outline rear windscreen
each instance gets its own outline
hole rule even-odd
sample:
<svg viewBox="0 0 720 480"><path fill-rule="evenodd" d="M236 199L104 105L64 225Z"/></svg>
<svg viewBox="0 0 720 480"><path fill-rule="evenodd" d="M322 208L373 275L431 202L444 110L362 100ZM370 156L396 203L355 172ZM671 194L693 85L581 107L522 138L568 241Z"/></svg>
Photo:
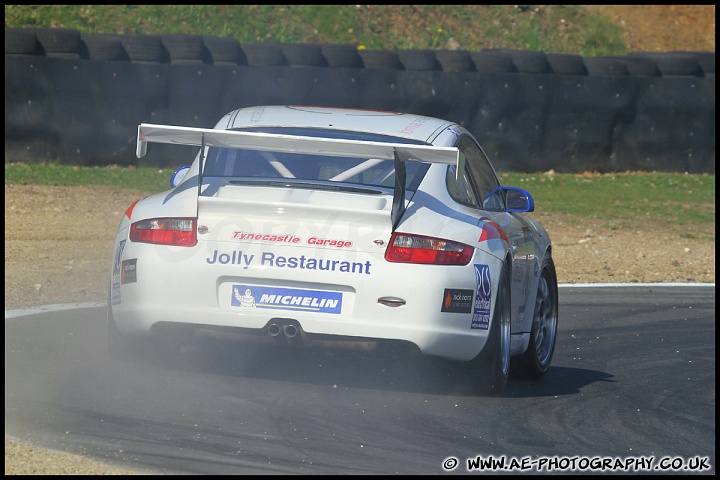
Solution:
<svg viewBox="0 0 720 480"><path fill-rule="evenodd" d="M393 188L395 179L393 161L370 158L354 158L320 155L211 147L207 156L203 176L263 179L278 179L346 183L367 186L378 186ZM300 128L259 128L238 130L266 133L381 142L415 144L423 144L395 137L347 131ZM406 189L415 190L430 165L418 162L406 162Z"/></svg>

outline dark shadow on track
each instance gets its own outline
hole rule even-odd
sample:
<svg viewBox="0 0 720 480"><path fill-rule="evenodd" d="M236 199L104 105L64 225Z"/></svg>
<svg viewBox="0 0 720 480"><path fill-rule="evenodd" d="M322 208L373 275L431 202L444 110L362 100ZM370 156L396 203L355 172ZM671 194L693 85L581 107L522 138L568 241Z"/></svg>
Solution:
<svg viewBox="0 0 720 480"><path fill-rule="evenodd" d="M131 361L158 367L186 372L316 385L450 396L482 396L477 385L484 380L483 372L472 371L467 364L427 356L410 350L390 353L376 351L362 352L341 349L329 351L270 345L259 345L250 340L237 340L213 338L203 340L176 353L159 353L149 350L142 355L135 356ZM591 383L611 381L611 374L592 370L553 366L543 379L529 380L512 375L505 390L500 396L513 398L557 396L576 394Z"/></svg>

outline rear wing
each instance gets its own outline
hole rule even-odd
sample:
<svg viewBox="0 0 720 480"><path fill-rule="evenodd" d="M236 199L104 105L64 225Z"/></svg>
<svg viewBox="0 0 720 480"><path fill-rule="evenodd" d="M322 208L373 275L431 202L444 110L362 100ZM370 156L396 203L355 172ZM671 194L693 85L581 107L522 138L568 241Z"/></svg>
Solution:
<svg viewBox="0 0 720 480"><path fill-rule="evenodd" d="M392 211L393 230L397 225L405 208L405 162L410 161L456 165L456 176L463 175L465 157L457 147L446 147L338 139L263 133L149 124L141 124L138 128L138 134L136 156L141 159L147 152L147 146L149 142L201 147L199 170L198 195L201 187L204 164L205 147L220 147L291 153L299 153L357 158L375 158L395 161L395 184Z"/></svg>

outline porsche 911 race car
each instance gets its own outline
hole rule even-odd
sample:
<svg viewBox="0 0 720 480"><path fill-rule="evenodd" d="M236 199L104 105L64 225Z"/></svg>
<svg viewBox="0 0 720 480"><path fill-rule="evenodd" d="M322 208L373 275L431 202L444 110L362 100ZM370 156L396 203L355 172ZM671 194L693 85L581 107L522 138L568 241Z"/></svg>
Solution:
<svg viewBox="0 0 720 480"><path fill-rule="evenodd" d="M300 106L260 106L230 111L211 129L149 124L138 126L137 157L145 156L149 143L188 145L198 151L191 165L177 170L171 180L171 189L139 200L128 208L117 230L108 301L108 338L111 351L121 354L137 338L173 339L175 346L188 341L198 329L227 329L305 345L330 340L407 344L425 354L478 365L492 392L503 391L511 367L530 378L544 376L551 364L557 332L558 294L551 242L543 226L522 213L534 211L534 200L527 190L502 185L486 154L468 131L456 123L430 117L392 112Z"/></svg>

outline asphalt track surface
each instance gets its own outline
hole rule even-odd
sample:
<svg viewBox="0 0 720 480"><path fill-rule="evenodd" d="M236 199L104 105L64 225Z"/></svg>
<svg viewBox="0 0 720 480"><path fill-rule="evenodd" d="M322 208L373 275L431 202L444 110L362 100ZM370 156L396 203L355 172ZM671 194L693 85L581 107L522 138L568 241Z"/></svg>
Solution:
<svg viewBox="0 0 720 480"><path fill-rule="evenodd" d="M568 472L574 467L586 473L715 473L715 286L642 286L629 287L561 288L558 342L552 369L540 382L512 378L502 396L480 396L469 387L474 375L453 363L412 354L390 356L348 351L295 353L246 342L212 339L199 349L186 349L172 358L114 361L106 352L104 308L96 306L5 314L5 437L162 474L416 474L481 473L471 461L481 458L505 459L507 473Z"/></svg>

